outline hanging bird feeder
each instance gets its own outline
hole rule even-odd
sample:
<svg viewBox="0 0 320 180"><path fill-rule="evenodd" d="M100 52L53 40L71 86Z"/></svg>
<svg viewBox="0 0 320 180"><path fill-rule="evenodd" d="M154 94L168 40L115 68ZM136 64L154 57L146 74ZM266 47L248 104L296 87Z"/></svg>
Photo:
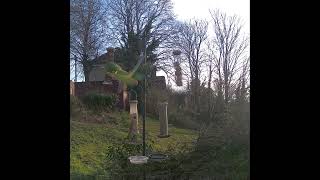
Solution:
<svg viewBox="0 0 320 180"><path fill-rule="evenodd" d="M163 103L159 103L159 114L160 130L160 134L157 136L160 138L166 138L170 136L168 132L168 122L167 109L168 103L166 102L161 102Z"/></svg>
<svg viewBox="0 0 320 180"><path fill-rule="evenodd" d="M177 86L181 86L183 85L182 82L182 74L180 64L179 62L174 62L175 74L175 78L176 84Z"/></svg>
<svg viewBox="0 0 320 180"><path fill-rule="evenodd" d="M134 90L130 90L129 98L130 110L130 121L129 138L129 143L132 144L138 144L137 139L138 133L139 135L138 122L138 114L137 103L138 105L137 95L135 91ZM133 99L131 99L132 97L132 92L135 95Z"/></svg>
<svg viewBox="0 0 320 180"><path fill-rule="evenodd" d="M130 117L131 121L129 132L129 144L137 145L141 145L142 143L137 141L139 132L138 127L138 111L137 106L138 102L137 98L137 94L134 90L130 90L129 96L130 110ZM128 157L130 163L138 165L141 164L146 164L148 161L149 157L145 156L137 155L133 156ZM134 96L132 95L133 93L134 95Z"/></svg>
<svg viewBox="0 0 320 180"><path fill-rule="evenodd" d="M180 61L180 57L181 51L179 50L174 50L173 53L174 61L173 66L174 64L175 74L175 81L177 86L181 86L183 85L182 82L182 73L180 63L181 65Z"/></svg>

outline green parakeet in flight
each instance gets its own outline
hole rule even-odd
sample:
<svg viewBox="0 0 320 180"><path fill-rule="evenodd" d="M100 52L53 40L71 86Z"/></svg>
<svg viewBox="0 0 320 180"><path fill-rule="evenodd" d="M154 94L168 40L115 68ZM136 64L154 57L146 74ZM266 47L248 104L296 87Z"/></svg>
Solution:
<svg viewBox="0 0 320 180"><path fill-rule="evenodd" d="M141 73L136 72L143 61L144 60L143 55L144 54L141 54L137 63L133 69L129 72L128 72L124 70L118 65L116 63L112 62L107 63L105 67L106 73L108 75L120 81L129 86L134 86L138 85L138 80L142 80L144 77L145 76Z"/></svg>

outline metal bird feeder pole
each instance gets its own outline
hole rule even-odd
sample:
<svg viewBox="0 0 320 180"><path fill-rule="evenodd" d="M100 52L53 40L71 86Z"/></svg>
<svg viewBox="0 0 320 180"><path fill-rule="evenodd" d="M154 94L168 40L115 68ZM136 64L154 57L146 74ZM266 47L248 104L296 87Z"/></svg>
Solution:
<svg viewBox="0 0 320 180"><path fill-rule="evenodd" d="M143 90L144 94L144 99L142 111L143 111L143 131L142 129L143 133L143 156L147 155L146 154L145 136L145 128L146 112L146 79L147 75L145 74L144 82L144 86ZM144 63L146 66L146 38L144 35ZM145 35L146 35L145 31L144 34Z"/></svg>

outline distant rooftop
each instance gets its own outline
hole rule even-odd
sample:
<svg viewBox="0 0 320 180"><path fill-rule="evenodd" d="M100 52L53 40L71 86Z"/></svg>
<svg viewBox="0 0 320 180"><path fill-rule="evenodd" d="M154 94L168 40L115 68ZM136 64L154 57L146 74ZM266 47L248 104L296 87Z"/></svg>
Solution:
<svg viewBox="0 0 320 180"><path fill-rule="evenodd" d="M110 48L112 47L108 48L107 47L107 52L101 55L95 59L94 58L93 63L97 65L100 64L104 64L110 61L113 61L114 59L113 60L114 56L114 48Z"/></svg>

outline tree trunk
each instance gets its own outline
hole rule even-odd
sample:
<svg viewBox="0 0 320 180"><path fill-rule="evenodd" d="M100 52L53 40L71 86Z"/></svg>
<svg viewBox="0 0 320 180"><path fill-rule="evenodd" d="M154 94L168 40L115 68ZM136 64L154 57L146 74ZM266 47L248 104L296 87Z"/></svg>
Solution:
<svg viewBox="0 0 320 180"><path fill-rule="evenodd" d="M85 82L88 82L89 80L89 76L91 67L90 69L89 66L90 65L84 64L83 65L83 73L84 71Z"/></svg>
<svg viewBox="0 0 320 180"><path fill-rule="evenodd" d="M229 101L229 85L225 84L225 88L224 91L225 89L224 95L225 97L224 98L226 106L227 105Z"/></svg>
<svg viewBox="0 0 320 180"><path fill-rule="evenodd" d="M200 97L199 99L200 93L200 81L197 77L196 82L196 91L195 98L196 106L196 110L197 114L200 113Z"/></svg>
<svg viewBox="0 0 320 180"><path fill-rule="evenodd" d="M209 68L209 74L208 87L209 91L211 88L212 74L212 65L210 65Z"/></svg>
<svg viewBox="0 0 320 180"><path fill-rule="evenodd" d="M212 65L210 65L209 68L209 74L208 87L208 91L207 95L208 101L208 110L209 120L213 119L212 118L212 104L211 97L212 99L211 89L212 73Z"/></svg>

